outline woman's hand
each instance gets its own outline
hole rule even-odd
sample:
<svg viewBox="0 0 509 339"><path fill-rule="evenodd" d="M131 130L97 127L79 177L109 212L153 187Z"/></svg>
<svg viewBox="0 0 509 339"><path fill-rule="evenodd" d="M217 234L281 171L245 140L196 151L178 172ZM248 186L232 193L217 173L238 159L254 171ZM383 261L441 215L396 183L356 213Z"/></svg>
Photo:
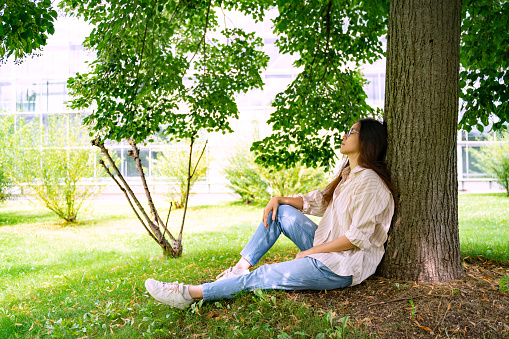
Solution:
<svg viewBox="0 0 509 339"><path fill-rule="evenodd" d="M307 252L309 251L302 251L296 254L296 258L294 259L298 259L306 257L309 254L311 254Z"/></svg>
<svg viewBox="0 0 509 339"><path fill-rule="evenodd" d="M272 211L272 219L274 222L279 203L279 198L281 197L272 197L265 208L264 208L262 221L267 229L269 228L268 223L268 216L271 211Z"/></svg>

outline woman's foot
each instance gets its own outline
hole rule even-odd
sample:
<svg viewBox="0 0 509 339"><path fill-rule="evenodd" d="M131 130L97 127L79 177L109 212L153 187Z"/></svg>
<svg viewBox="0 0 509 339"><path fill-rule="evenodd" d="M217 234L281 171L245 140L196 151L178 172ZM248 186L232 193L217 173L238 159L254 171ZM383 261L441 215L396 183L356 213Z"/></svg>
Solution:
<svg viewBox="0 0 509 339"><path fill-rule="evenodd" d="M145 282L145 286L150 295L155 299L160 302L180 309L183 309L190 305L194 303L194 299L190 295L187 286L182 283L179 284L178 282L172 283L160 282L156 280L152 279L147 279Z"/></svg>
<svg viewBox="0 0 509 339"><path fill-rule="evenodd" d="M235 266L231 267L224 271L216 277L216 281L218 281L232 278L247 274L249 273L249 269L240 269Z"/></svg>

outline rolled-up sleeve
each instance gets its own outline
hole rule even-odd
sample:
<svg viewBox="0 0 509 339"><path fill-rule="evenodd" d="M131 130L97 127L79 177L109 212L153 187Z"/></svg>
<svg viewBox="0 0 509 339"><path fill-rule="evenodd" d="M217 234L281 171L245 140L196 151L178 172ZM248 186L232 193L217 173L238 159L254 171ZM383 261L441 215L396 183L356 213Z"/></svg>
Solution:
<svg viewBox="0 0 509 339"><path fill-rule="evenodd" d="M315 190L310 192L306 194L297 194L296 197L301 197L303 200L303 206L301 210L305 214L307 214L322 217L327 207L323 200L323 191L319 190Z"/></svg>
<svg viewBox="0 0 509 339"><path fill-rule="evenodd" d="M352 216L352 222L348 230L345 235L352 244L362 250L368 249L371 245L370 239L375 232L376 220L376 216L383 212L387 207L391 198L391 194L378 183L369 181L364 183L358 188L353 197L349 209Z"/></svg>

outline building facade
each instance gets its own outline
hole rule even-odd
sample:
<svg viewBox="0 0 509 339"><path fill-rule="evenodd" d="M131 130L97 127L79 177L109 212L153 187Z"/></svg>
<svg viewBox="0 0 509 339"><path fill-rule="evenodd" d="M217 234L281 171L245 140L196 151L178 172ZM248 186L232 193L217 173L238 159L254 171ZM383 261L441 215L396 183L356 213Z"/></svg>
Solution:
<svg viewBox="0 0 509 339"><path fill-rule="evenodd" d="M46 128L50 115L77 114L66 107L66 102L69 98L66 83L68 78L76 72L87 72L87 63L94 59L93 53L84 49L81 43L91 30L90 26L78 19L60 15L55 24L55 34L48 39L48 43L40 56L25 61L19 65L9 62L0 66L0 114L14 114L28 122L33 121ZM263 90L254 90L236 97L241 114L239 119L231 122L235 133L230 135L210 134L208 151L212 156L212 161L206 178L195 185L195 191L202 193L225 193L230 192L226 187L227 182L222 173L222 167L238 140L252 140L254 131L263 136L270 133L270 127L265 123L273 109L270 105L276 94L284 90L300 71L292 65L295 57L279 54L275 45L276 37L272 31L270 16L277 15L273 10L265 22L257 22L238 13L227 13L228 22L231 27L241 27L248 31L255 31L264 41L264 50L270 57L269 65L263 73L265 85ZM471 156L470 150L485 146L488 142L482 134L475 130L470 133L458 131L458 184L460 190L477 191L491 191L500 189L493 178L489 178L476 164L476 159ZM385 60L380 60L372 65L368 65L363 68L364 75L368 82L365 89L368 97L368 103L374 107L383 107L385 88ZM138 181L136 168L127 154L130 145L117 144L110 147L120 157L122 174L136 186ZM163 149L173 146L155 143L141 149L141 157L147 170L149 182L155 183L159 180L152 171L154 160ZM112 185L106 191L111 193L120 192Z"/></svg>

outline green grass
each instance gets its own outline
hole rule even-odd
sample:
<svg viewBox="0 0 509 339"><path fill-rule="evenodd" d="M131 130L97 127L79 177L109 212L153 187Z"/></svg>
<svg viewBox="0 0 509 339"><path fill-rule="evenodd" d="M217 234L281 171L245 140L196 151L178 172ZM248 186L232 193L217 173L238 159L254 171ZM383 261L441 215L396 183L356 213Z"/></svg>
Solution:
<svg viewBox="0 0 509 339"><path fill-rule="evenodd" d="M186 338L203 336L212 338L247 337L272 338L299 338L315 337L321 333L325 336L338 332L350 332L350 337L365 337L358 329L350 328L346 319L331 312L328 316L303 304L292 301L288 293L281 291L256 294L246 293L231 301L196 304L191 308L181 311L162 306L147 295L143 283L149 277L168 281L201 282L212 281L217 274L238 260L238 254L261 218L261 208L234 203L194 207L189 211L184 240L184 256L179 259L164 259L160 249L147 235L122 202L107 204L102 201L94 204L94 212L82 213L83 220L77 225L67 225L40 209L14 201L0 206L1 221L0 230L0 338L150 338ZM269 252L264 262L275 260L287 260L294 257L296 250L286 239ZM182 211L176 211L171 218L177 226Z"/></svg>
<svg viewBox="0 0 509 339"><path fill-rule="evenodd" d="M480 256L492 260L509 262L509 197L503 193L498 194L460 194L459 199L459 222L460 244L462 257L476 257Z"/></svg>
<svg viewBox="0 0 509 339"><path fill-rule="evenodd" d="M189 212L184 235L184 256L179 259L164 259L159 248L148 236L122 200L111 202L102 200L93 204L88 212L83 212L81 221L76 225L66 225L45 210L23 202L12 201L0 206L0 338L201 338L251 338L297 338L344 337L355 338L368 336L348 322L338 310L314 310L305 304L294 302L290 292L270 291L256 294L246 293L233 300L198 304L183 311L161 306L146 294L143 284L147 278L198 283L207 282L238 259L238 254L261 218L261 207L232 203L192 207ZM463 256L483 256L490 259L509 261L509 199L500 194L471 195L461 194L460 199L460 237ZM297 251L287 239L278 243L262 262L291 259ZM171 212L172 230L177 230L182 211Z"/></svg>

